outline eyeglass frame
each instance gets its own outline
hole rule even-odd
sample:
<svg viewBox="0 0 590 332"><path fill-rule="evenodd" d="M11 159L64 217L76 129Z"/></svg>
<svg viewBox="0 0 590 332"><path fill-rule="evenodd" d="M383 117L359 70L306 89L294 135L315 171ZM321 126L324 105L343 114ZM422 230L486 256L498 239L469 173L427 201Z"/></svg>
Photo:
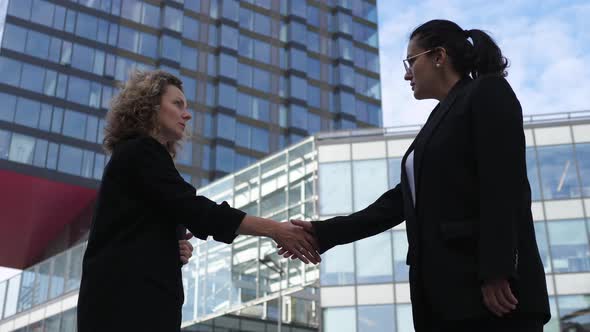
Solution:
<svg viewBox="0 0 590 332"><path fill-rule="evenodd" d="M431 49L414 55L402 60L406 73L410 74L412 69L412 66L414 62L410 63L410 59L411 60L418 58L418 57L429 53L435 50L437 48L433 48Z"/></svg>

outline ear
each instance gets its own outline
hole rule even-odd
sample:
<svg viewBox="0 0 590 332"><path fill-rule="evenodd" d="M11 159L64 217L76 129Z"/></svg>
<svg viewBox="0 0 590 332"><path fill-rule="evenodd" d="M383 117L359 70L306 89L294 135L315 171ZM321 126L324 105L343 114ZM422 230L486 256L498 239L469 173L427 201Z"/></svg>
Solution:
<svg viewBox="0 0 590 332"><path fill-rule="evenodd" d="M448 61L448 54L445 48L441 47L437 47L434 53L433 58L435 65L440 66L444 64Z"/></svg>

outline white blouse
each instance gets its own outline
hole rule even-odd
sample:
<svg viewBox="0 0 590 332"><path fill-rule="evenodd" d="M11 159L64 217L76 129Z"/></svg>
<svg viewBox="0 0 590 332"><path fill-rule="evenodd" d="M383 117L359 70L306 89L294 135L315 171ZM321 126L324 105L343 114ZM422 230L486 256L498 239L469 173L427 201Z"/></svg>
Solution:
<svg viewBox="0 0 590 332"><path fill-rule="evenodd" d="M412 195L412 200L415 207L416 196L415 198L415 188L414 167L414 150L412 150L406 159L405 166L405 168Z"/></svg>

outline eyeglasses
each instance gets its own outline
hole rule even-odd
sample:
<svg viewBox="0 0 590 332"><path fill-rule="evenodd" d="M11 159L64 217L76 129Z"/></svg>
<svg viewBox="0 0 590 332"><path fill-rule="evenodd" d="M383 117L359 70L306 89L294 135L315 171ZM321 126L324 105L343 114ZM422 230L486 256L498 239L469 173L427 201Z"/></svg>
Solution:
<svg viewBox="0 0 590 332"><path fill-rule="evenodd" d="M436 49L431 49L426 51L425 51L415 55L409 57L403 60L404 67L406 71L406 73L411 74L411 69L413 64L419 56L429 53L435 50Z"/></svg>

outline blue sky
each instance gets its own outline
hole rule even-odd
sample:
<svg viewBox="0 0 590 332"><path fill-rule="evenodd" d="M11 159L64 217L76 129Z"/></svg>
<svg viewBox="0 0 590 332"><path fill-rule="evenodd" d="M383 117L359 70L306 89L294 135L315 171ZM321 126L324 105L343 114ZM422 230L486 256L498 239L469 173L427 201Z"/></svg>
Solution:
<svg viewBox="0 0 590 332"><path fill-rule="evenodd" d="M448 19L456 22L464 29L476 28L489 32L499 45L510 62L507 78L515 91L523 107L524 115L582 110L590 110L590 23L590 1L584 0L561 1L551 0L445 0L414 1L390 0L378 0L381 73L384 126L422 124L437 101L414 101L408 82L403 81L403 66L401 60L405 57L408 38L412 30L420 24L432 19Z"/></svg>

